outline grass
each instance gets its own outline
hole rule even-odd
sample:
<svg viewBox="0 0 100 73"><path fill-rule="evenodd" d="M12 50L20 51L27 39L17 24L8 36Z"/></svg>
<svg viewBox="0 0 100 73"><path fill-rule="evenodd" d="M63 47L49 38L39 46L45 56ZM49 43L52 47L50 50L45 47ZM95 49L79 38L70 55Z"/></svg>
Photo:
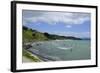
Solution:
<svg viewBox="0 0 100 73"><path fill-rule="evenodd" d="M41 62L43 60L40 60L37 56L33 55L29 52L27 50L23 49L23 56L24 56L29 59L33 61L34 62Z"/></svg>
<svg viewBox="0 0 100 73"><path fill-rule="evenodd" d="M24 42L39 41L43 41L48 39L47 38L43 33L37 32L32 32L32 30L23 30L23 38Z"/></svg>
<svg viewBox="0 0 100 73"><path fill-rule="evenodd" d="M32 31L28 30L23 30L23 40L25 40L27 42L31 41L32 39L33 41Z"/></svg>

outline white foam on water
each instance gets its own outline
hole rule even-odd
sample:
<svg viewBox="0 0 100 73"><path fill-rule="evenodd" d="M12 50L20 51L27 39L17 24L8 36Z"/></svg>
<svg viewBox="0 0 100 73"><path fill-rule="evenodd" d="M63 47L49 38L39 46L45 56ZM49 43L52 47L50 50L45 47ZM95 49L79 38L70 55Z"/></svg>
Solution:
<svg viewBox="0 0 100 73"><path fill-rule="evenodd" d="M67 50L73 48L71 47L57 47L60 49Z"/></svg>

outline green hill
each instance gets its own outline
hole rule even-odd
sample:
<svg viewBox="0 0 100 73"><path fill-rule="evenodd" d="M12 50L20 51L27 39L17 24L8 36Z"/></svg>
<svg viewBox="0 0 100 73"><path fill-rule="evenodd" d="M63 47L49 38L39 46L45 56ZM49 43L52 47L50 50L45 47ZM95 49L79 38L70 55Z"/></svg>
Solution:
<svg viewBox="0 0 100 73"><path fill-rule="evenodd" d="M26 42L39 41L48 40L48 38L42 33L35 30L30 29L24 26L23 27L23 41Z"/></svg>
<svg viewBox="0 0 100 73"><path fill-rule="evenodd" d="M77 40L81 40L81 38L79 38L71 36L61 36L53 34L50 34L46 32L44 33L40 32L36 30L31 29L25 26L23 26L23 41L26 42L39 41L53 40L58 40L56 39L62 40L66 39Z"/></svg>

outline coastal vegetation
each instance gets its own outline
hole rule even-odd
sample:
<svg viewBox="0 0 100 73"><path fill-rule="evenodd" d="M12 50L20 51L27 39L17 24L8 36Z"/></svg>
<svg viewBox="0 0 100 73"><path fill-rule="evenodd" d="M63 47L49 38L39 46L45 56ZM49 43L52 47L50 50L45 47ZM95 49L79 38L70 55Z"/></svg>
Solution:
<svg viewBox="0 0 100 73"><path fill-rule="evenodd" d="M39 41L52 40L57 40L57 39L61 40L65 39L78 40L82 40L82 39L77 37L71 36L61 36L58 34L59 35L54 34L50 34L46 32L43 33L36 30L31 29L25 26L23 26L23 39L25 43L25 41L28 42L35 41Z"/></svg>
<svg viewBox="0 0 100 73"><path fill-rule="evenodd" d="M38 57L34 55L34 56L29 52L27 50L23 49L23 56L27 58L28 59L29 59L34 62L41 62L41 61Z"/></svg>

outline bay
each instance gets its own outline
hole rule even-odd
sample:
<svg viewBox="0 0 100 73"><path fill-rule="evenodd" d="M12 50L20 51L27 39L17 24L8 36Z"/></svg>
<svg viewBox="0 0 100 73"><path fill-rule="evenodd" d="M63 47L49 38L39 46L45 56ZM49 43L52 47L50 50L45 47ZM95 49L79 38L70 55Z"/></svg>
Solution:
<svg viewBox="0 0 100 73"><path fill-rule="evenodd" d="M91 50L90 45L91 47L90 42L90 40L50 40L52 41L47 41L35 42L32 44L32 48L28 49L28 51L32 52L32 53L37 55L38 56L42 59L44 59L44 61L59 61L74 60L84 60L91 59Z"/></svg>

